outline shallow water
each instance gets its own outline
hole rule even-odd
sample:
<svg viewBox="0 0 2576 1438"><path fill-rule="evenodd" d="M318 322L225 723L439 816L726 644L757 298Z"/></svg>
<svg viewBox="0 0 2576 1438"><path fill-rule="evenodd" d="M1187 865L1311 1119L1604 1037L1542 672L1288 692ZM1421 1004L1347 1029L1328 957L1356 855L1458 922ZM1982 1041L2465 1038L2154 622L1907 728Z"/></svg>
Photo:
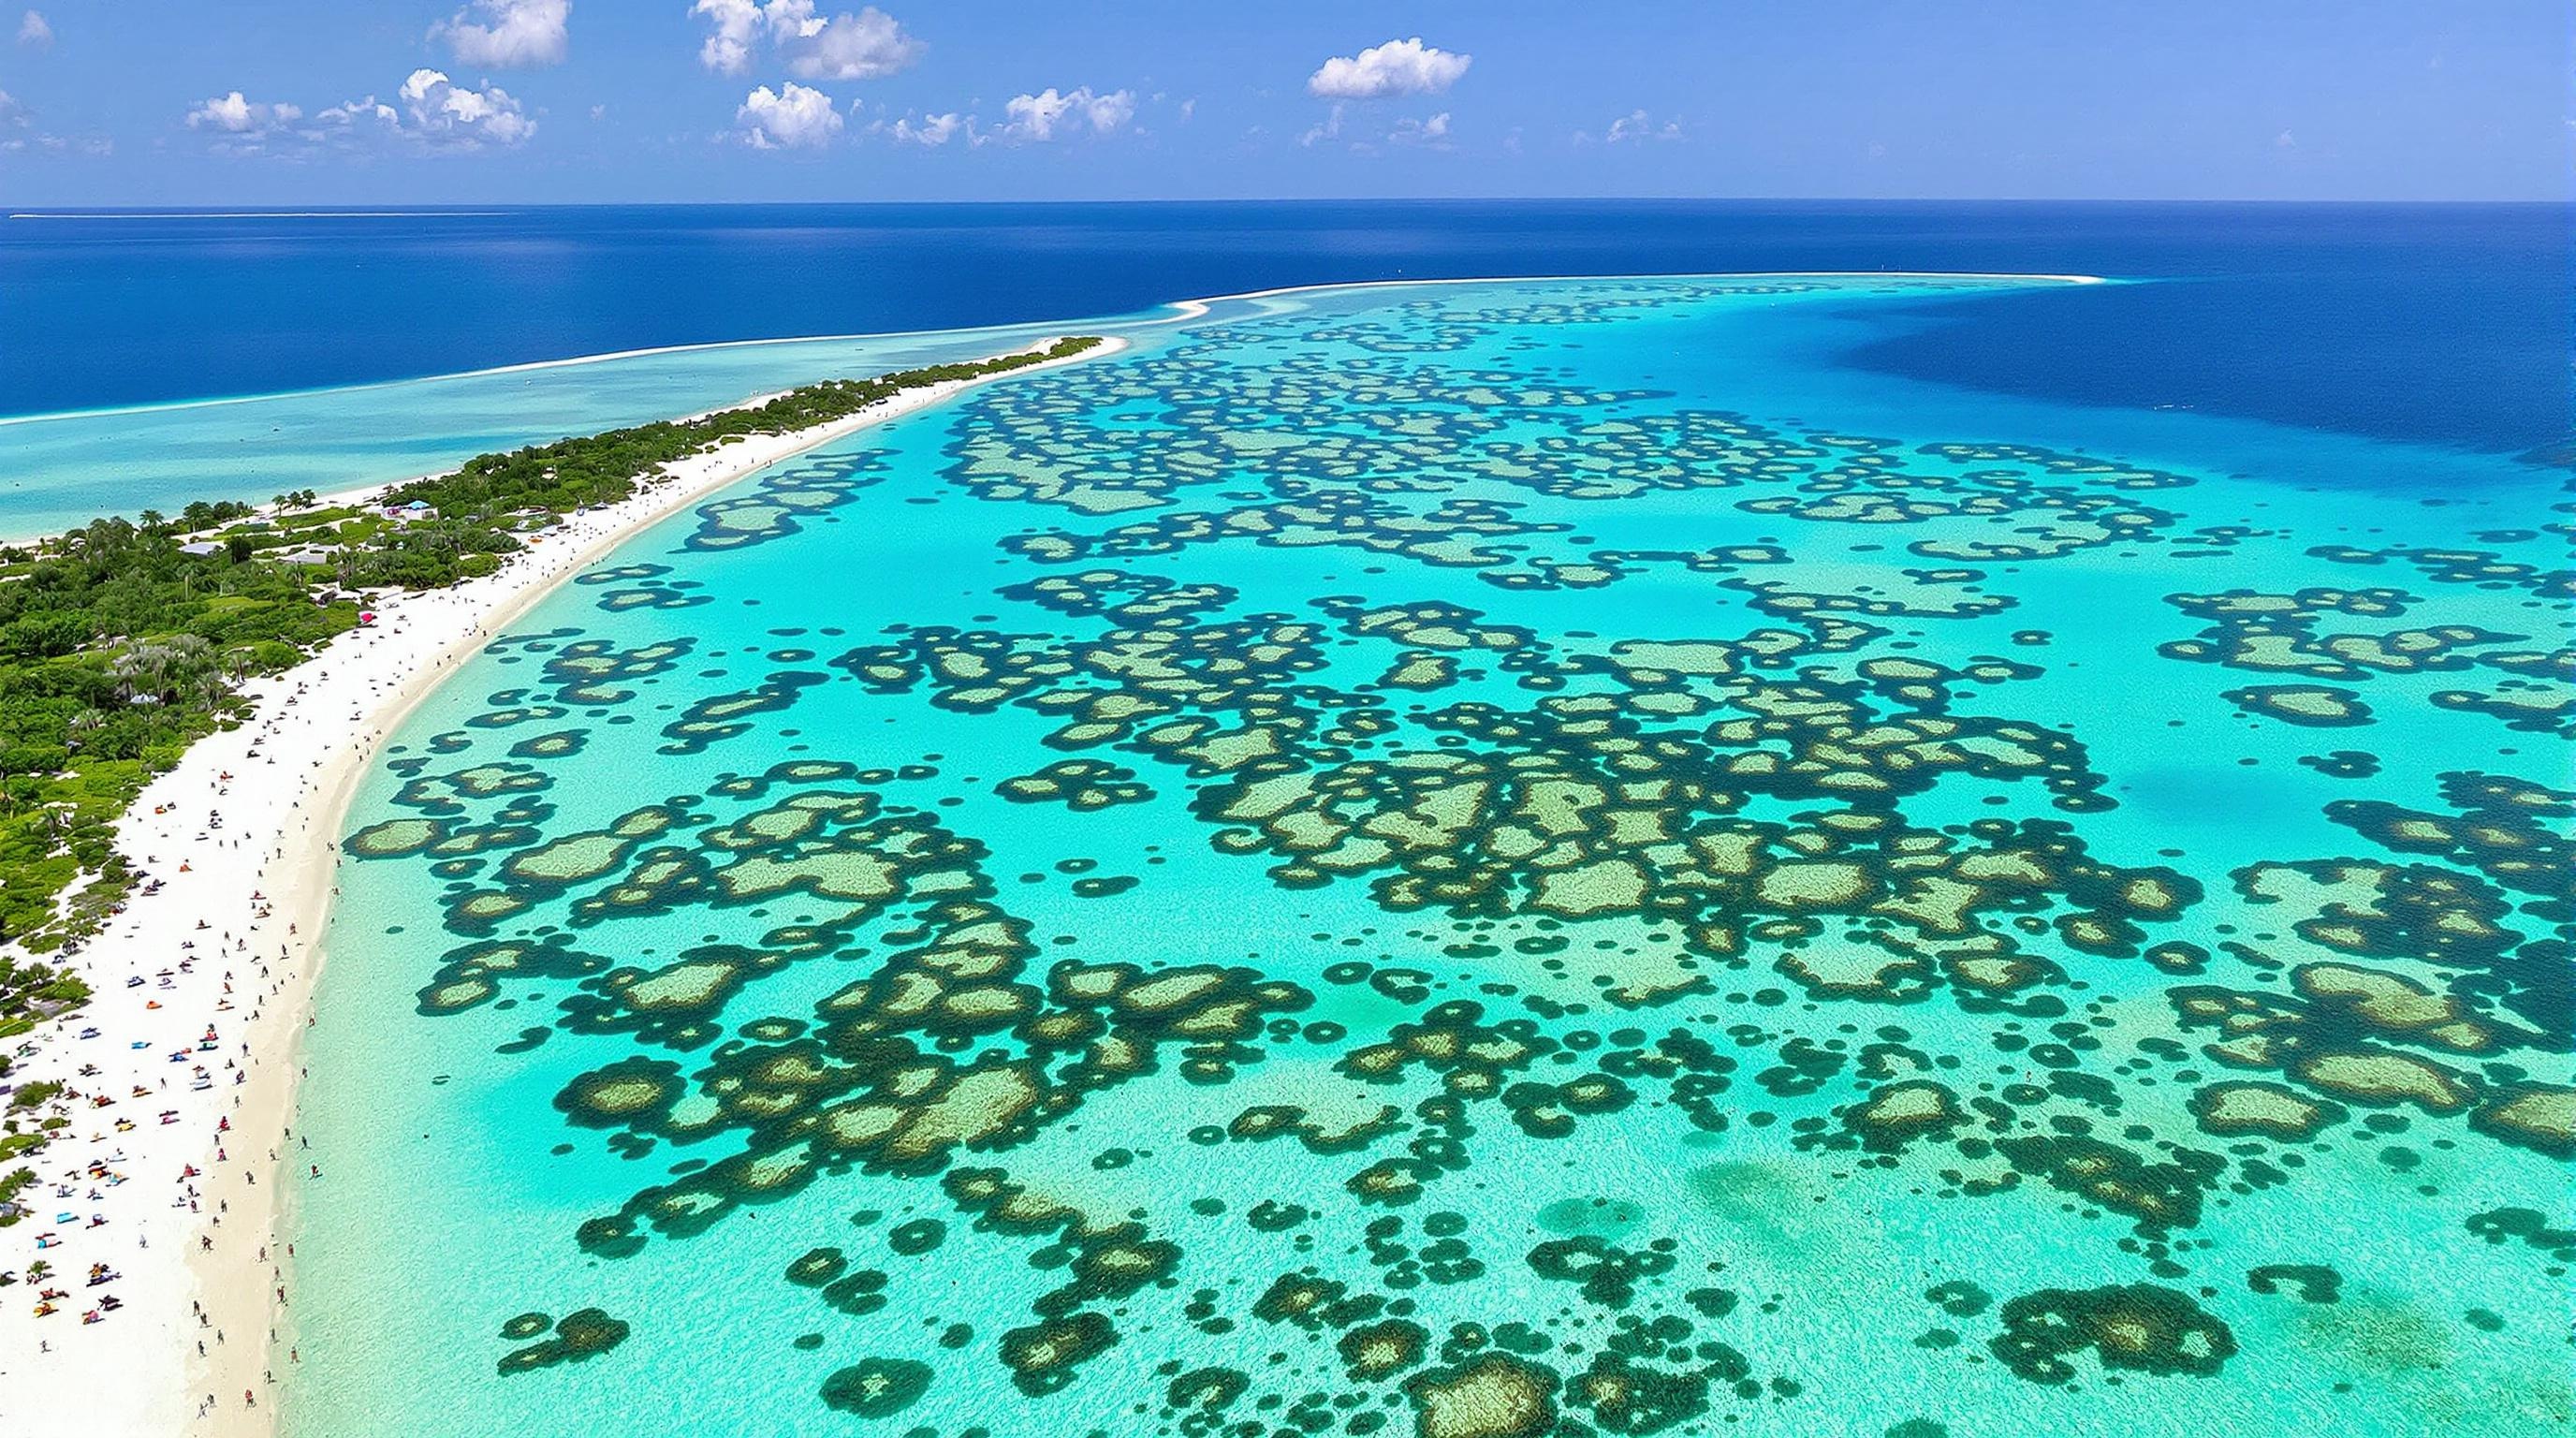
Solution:
<svg viewBox="0 0 2576 1438"><path fill-rule="evenodd" d="M1672 280L1377 288L1225 304L1111 359L1008 381L781 466L636 538L431 697L357 804L299 1124L325 1177L295 1184L292 1433L1476 1433L2548 1433L2568 1427L2569 1138L2566 542L2556 474L2505 460L2209 417L2005 400L1834 367L1880 313L2026 293L2009 282Z"/></svg>
<svg viewBox="0 0 2576 1438"><path fill-rule="evenodd" d="M107 512L131 517L151 508L174 515L195 500L265 501L304 488L328 494L443 472L479 454L709 410L825 379L987 357L1066 330L1061 325L711 345L303 392L0 419L0 538L55 535Z"/></svg>

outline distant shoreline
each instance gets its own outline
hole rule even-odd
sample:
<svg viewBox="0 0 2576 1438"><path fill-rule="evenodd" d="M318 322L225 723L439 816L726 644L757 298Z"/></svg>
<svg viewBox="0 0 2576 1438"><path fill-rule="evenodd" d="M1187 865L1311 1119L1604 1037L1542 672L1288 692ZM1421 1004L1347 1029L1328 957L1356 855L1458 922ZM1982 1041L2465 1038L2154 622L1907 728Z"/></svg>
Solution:
<svg viewBox="0 0 2576 1438"><path fill-rule="evenodd" d="M318 395L371 392L408 386L561 369L658 356L777 346L895 340L940 336L966 338L989 332L1022 331L1045 325L1080 326L1114 320L1133 325L1178 323L1202 317L1220 303L1383 287L1763 279L1914 280L1941 279L2091 285L2115 282L2106 276L2026 272L1789 270L1468 276L1328 281L1166 301L1126 316L1100 316L939 328L764 337L642 347L417 376L245 394L0 416L0 428L55 422L231 406Z"/></svg>

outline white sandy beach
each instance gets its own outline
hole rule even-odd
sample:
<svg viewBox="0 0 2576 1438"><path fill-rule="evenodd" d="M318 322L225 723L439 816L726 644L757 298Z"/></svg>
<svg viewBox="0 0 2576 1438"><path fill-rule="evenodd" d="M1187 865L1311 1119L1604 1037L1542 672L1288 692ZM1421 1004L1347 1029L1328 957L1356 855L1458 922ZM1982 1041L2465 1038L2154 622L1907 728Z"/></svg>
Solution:
<svg viewBox="0 0 2576 1438"><path fill-rule="evenodd" d="M277 1382L294 1355L270 1349L279 1305L293 1298L286 1251L275 1237L277 1193L328 1159L299 1152L291 1132L297 1065L339 860L335 845L350 798L383 742L417 701L541 597L639 529L776 461L1007 375L914 388L830 425L741 441L675 464L628 500L570 518L491 576L441 591L382 598L374 626L348 633L305 664L247 687L253 719L200 742L143 793L119 825L119 848L163 887L134 901L69 963L97 992L86 1011L29 1035L10 1081L62 1080L79 1095L59 1105L72 1125L31 1161L40 1181L20 1197L34 1216L0 1232L0 1268L21 1276L40 1257L54 1270L44 1281L0 1288L0 1434L249 1435L273 1432ZM51 1316L35 1316L41 1288L63 1290ZM1126 344L1113 338L1054 365L1111 353Z"/></svg>

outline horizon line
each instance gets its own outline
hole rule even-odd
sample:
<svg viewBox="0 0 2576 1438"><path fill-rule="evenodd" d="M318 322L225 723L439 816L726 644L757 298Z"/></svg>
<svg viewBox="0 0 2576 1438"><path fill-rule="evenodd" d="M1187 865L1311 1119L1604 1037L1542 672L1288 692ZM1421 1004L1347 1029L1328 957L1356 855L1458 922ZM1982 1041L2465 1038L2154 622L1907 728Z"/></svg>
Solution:
<svg viewBox="0 0 2576 1438"><path fill-rule="evenodd" d="M437 218L498 217L521 212L653 208L742 209L858 209L1235 205L1364 205L1419 206L1494 204L1776 205L1781 206L1879 205L1894 206L1982 205L2089 207L2151 206L2406 207L2576 207L2576 196L2409 198L2331 197L2249 197L1811 196L1522 195L1496 194L1461 196L1343 196L1157 197L1011 199L795 199L519 201L427 201L339 205L285 202L222 208L145 204L38 205L7 211L6 219L239 218Z"/></svg>

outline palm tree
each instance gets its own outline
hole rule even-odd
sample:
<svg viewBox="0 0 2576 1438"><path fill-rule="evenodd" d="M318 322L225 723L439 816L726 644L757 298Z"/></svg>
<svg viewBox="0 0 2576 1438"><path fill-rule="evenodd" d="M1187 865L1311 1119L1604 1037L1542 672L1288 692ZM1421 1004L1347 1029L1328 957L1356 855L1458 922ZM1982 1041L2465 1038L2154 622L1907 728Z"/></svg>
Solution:
<svg viewBox="0 0 2576 1438"><path fill-rule="evenodd" d="M144 695L157 695L161 680L168 668L169 656L161 646L147 643L134 645L115 656L110 665L110 674L117 682L120 696L130 702Z"/></svg>
<svg viewBox="0 0 2576 1438"><path fill-rule="evenodd" d="M84 708L67 722L68 748L76 752L88 736L105 726L108 717L95 708Z"/></svg>
<svg viewBox="0 0 2576 1438"><path fill-rule="evenodd" d="M161 702L174 698L181 685L214 667L216 653L206 637L182 633L164 641L135 643L111 661L110 671L129 703L148 695Z"/></svg>

